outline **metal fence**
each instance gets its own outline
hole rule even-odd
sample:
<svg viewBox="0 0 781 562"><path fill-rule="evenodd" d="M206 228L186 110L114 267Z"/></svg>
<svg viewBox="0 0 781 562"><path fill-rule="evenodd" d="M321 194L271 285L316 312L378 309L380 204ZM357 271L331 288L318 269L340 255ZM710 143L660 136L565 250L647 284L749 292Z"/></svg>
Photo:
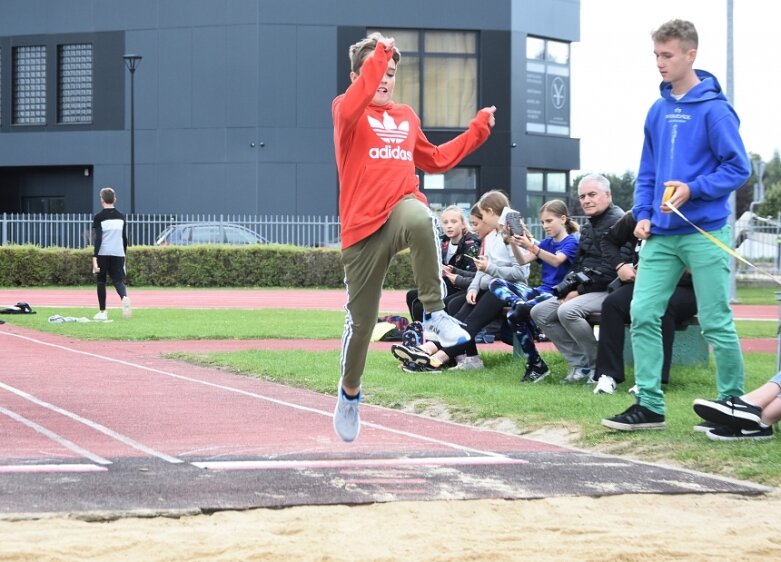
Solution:
<svg viewBox="0 0 781 562"><path fill-rule="evenodd" d="M234 224L247 228L272 243L314 247L321 246L338 246L340 238L340 226L338 217L321 216L249 215L210 215L137 214L126 216L129 242L133 245L153 245L167 227L173 225L195 223L211 223ZM93 215L83 213L79 214L13 214L3 213L0 217L0 244L29 244L45 247L84 248L92 245L92 229Z"/></svg>
<svg viewBox="0 0 781 562"><path fill-rule="evenodd" d="M761 217L752 213L745 213L740 219L735 222L735 245L737 253L760 269L773 274L781 274L781 221ZM753 268L737 260L737 273L755 274Z"/></svg>

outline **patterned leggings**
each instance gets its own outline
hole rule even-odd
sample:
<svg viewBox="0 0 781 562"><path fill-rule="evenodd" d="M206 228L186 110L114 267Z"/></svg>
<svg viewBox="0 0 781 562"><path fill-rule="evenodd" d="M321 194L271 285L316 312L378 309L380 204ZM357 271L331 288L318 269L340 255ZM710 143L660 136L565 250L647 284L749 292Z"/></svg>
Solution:
<svg viewBox="0 0 781 562"><path fill-rule="evenodd" d="M552 298L552 294L537 288L533 288L523 285L519 285L499 279L493 279L489 286L489 290L506 305L514 309L517 320L512 323L513 328L522 350L526 356L528 365L539 363L541 359L534 343L534 339L539 330L530 315L531 308L539 303Z"/></svg>

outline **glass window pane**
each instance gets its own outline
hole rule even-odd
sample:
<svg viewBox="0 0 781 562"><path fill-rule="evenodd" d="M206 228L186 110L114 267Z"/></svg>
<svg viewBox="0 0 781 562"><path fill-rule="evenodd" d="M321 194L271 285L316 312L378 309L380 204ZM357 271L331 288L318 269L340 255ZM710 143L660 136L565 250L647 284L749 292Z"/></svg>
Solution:
<svg viewBox="0 0 781 562"><path fill-rule="evenodd" d="M569 60L569 44L561 42L549 40L547 43L547 61L560 64L568 64Z"/></svg>
<svg viewBox="0 0 781 562"><path fill-rule="evenodd" d="M424 102L423 107L424 127L462 128L466 127L477 111L477 61L473 58L441 58L427 57L425 63Z"/></svg>
<svg viewBox="0 0 781 562"><path fill-rule="evenodd" d="M92 44L69 44L59 46L58 51L58 123L92 123Z"/></svg>
<svg viewBox="0 0 781 562"><path fill-rule="evenodd" d="M396 83L393 98L397 102L406 104L411 106L416 113L420 114L420 62L417 56L402 56L396 75Z"/></svg>
<svg viewBox="0 0 781 562"><path fill-rule="evenodd" d="M469 54L476 54L476 33L472 32L451 32L429 31L425 33L425 52L430 53Z"/></svg>
<svg viewBox="0 0 781 562"><path fill-rule="evenodd" d="M526 58L529 60L545 60L545 40L535 37L527 37L526 44Z"/></svg>
<svg viewBox="0 0 781 562"><path fill-rule="evenodd" d="M526 215L531 217L532 216L536 216L538 213L545 200L543 193L536 193L529 192L527 195L527 210Z"/></svg>
<svg viewBox="0 0 781 562"><path fill-rule="evenodd" d="M39 46L22 46L13 48L13 65L14 69L13 88L13 123L21 125L46 125L46 46Z"/></svg>
<svg viewBox="0 0 781 562"><path fill-rule="evenodd" d="M563 193L567 191L566 180L566 174L562 172L549 172L547 175L547 191L552 192Z"/></svg>
<svg viewBox="0 0 781 562"><path fill-rule="evenodd" d="M375 32L379 32L386 37L393 37L395 40L395 45L399 50L402 56L401 60L404 61L405 53L417 53L419 50L419 32L415 30L411 30L389 29L385 28L381 29L367 29L367 35Z"/></svg>
<svg viewBox="0 0 781 562"><path fill-rule="evenodd" d="M544 182L543 173L541 172L527 172L527 191L543 191L544 187L543 180Z"/></svg>

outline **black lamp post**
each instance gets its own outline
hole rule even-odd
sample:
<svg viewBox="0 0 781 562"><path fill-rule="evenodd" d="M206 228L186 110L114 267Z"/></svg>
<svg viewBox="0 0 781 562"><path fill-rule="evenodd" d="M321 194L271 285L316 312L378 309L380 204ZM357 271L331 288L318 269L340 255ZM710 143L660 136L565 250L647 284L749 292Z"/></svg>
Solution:
<svg viewBox="0 0 781 562"><path fill-rule="evenodd" d="M132 54L126 54L122 56L130 74L131 79L130 118L131 133L130 140L130 213L135 215L135 127L134 104L134 74L137 67L143 56Z"/></svg>

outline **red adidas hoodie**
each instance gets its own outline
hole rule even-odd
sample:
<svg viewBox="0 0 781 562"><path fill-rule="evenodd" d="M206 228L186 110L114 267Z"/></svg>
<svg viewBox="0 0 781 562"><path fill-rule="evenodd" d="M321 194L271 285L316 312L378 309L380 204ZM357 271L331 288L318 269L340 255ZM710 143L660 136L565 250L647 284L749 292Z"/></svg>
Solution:
<svg viewBox="0 0 781 562"><path fill-rule="evenodd" d="M340 185L339 211L341 222L342 249L347 248L372 234L382 226L395 205L406 196L412 195L427 205L427 200L419 189L416 167L428 173L442 173L452 168L487 139L490 133L488 112L480 111L470 123L468 129L450 141L438 146L431 144L421 130L419 118L409 106L392 102L382 106L370 105L392 56L392 50L385 51L384 46L378 43L374 55L367 58L362 66L359 77L350 85L345 93L336 97L332 104L335 152Z"/></svg>

